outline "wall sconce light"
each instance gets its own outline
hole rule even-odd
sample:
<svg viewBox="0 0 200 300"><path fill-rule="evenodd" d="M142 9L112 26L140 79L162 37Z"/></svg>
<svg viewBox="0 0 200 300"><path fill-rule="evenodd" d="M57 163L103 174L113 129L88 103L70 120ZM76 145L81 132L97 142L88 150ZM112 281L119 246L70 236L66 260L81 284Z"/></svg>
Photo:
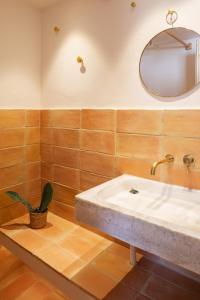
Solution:
<svg viewBox="0 0 200 300"><path fill-rule="evenodd" d="M83 64L83 58L79 56L77 57L77 61L79 64Z"/></svg>
<svg viewBox="0 0 200 300"><path fill-rule="evenodd" d="M86 71L86 67L85 67L83 58L80 56L78 56L77 59L77 63L80 64L81 64L81 65L80 69L81 73L85 73Z"/></svg>
<svg viewBox="0 0 200 300"><path fill-rule="evenodd" d="M136 2L132 2L131 5L132 8L135 8L136 6Z"/></svg>
<svg viewBox="0 0 200 300"><path fill-rule="evenodd" d="M57 33L59 33L60 32L60 28L56 26L54 28L54 32Z"/></svg>

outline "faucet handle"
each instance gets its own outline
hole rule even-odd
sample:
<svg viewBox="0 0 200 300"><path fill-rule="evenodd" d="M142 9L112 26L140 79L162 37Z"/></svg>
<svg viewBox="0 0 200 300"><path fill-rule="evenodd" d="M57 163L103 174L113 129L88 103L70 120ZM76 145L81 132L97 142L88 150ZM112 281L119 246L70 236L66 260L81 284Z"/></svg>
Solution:
<svg viewBox="0 0 200 300"><path fill-rule="evenodd" d="M173 155L169 154L168 153L165 157L165 158L167 161L168 162L174 162L175 159Z"/></svg>
<svg viewBox="0 0 200 300"><path fill-rule="evenodd" d="M185 155L184 154L183 161L184 165L187 167L188 173L189 173L191 166L194 166L195 164L195 160L193 156L189 154Z"/></svg>

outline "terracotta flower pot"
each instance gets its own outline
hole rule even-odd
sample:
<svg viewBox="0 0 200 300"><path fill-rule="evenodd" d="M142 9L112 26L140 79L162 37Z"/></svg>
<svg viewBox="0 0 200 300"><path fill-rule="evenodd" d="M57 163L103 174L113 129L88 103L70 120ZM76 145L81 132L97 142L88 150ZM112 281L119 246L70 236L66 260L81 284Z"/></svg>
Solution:
<svg viewBox="0 0 200 300"><path fill-rule="evenodd" d="M42 213L36 212L30 212L30 227L33 229L39 229L45 227L47 223L47 217L48 209L47 211Z"/></svg>

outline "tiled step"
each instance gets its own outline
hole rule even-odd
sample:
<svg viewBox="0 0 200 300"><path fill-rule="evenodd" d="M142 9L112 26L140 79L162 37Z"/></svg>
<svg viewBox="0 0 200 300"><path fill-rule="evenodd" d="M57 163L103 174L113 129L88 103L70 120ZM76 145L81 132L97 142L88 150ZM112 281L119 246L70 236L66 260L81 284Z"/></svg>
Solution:
<svg viewBox="0 0 200 300"><path fill-rule="evenodd" d="M34 230L29 227L29 216L27 215L14 220L1 227L0 234L0 242L35 271L39 273L51 282L67 295L74 300L79 300L102 299L114 289L132 268L129 261L129 249L117 244L78 225L63 219L52 213L48 214L48 224L45 229Z"/></svg>

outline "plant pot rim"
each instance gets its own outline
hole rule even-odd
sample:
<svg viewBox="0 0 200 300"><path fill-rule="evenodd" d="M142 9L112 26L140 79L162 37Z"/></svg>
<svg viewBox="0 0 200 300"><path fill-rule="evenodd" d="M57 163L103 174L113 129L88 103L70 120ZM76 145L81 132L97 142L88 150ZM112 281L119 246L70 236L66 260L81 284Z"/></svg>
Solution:
<svg viewBox="0 0 200 300"><path fill-rule="evenodd" d="M48 209L43 212L31 211L32 212L28 212L33 215L38 215L42 214L40 215L45 214L48 212Z"/></svg>

